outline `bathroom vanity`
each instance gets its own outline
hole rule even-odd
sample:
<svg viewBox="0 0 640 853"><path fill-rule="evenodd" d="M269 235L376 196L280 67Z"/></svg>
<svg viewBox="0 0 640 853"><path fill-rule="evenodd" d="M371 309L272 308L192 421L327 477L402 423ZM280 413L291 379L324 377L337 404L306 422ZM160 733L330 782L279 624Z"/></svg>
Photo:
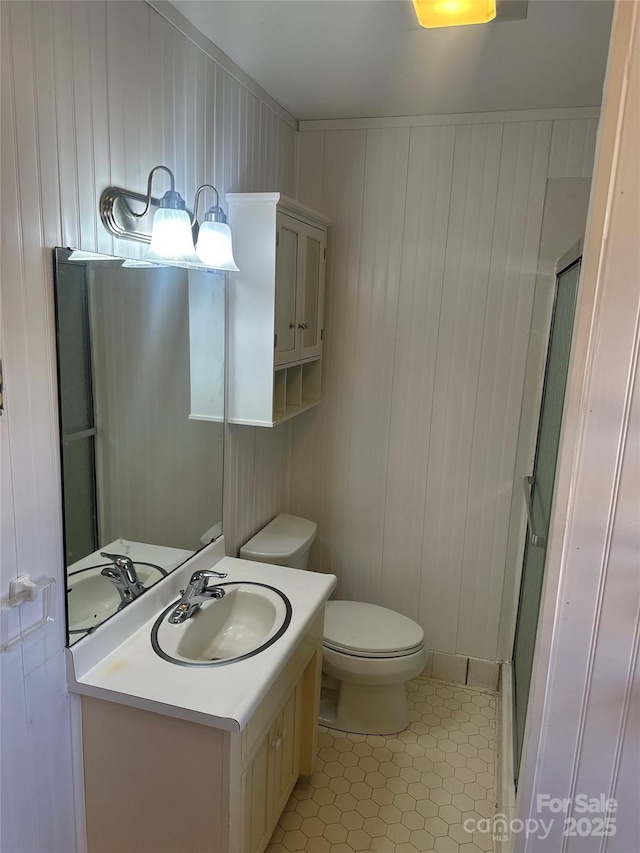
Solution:
<svg viewBox="0 0 640 853"><path fill-rule="evenodd" d="M84 778L88 852L219 853L260 853L265 847L299 775L311 775L316 754L323 629L324 605L335 585L335 577L224 557L224 544L218 539L76 646L67 650L69 689L82 695ZM185 587L194 571L212 568L227 575L222 586L267 584L281 592L290 603L286 630L258 653L225 663L181 665L164 660L152 647L151 632L160 615L180 598L179 589Z"/></svg>

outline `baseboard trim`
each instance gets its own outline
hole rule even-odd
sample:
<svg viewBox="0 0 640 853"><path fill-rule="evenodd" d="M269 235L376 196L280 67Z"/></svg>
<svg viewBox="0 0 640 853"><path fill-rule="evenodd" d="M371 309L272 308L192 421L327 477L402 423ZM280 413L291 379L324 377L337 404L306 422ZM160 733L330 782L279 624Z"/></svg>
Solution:
<svg viewBox="0 0 640 853"><path fill-rule="evenodd" d="M500 677L500 662L428 650L426 662L423 672L424 677L432 677L438 680L463 686L489 690L493 692L497 691Z"/></svg>

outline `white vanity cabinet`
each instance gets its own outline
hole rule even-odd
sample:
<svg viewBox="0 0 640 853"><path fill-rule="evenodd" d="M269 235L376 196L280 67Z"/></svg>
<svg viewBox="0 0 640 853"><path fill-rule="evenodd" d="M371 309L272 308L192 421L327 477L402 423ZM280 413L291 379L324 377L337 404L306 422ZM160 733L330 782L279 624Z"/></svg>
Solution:
<svg viewBox="0 0 640 853"><path fill-rule="evenodd" d="M229 275L229 365L228 418L230 422L258 426L273 426L319 403L320 399L328 220L320 214L278 193L227 194L229 222L233 234L235 259L241 271Z"/></svg>
<svg viewBox="0 0 640 853"><path fill-rule="evenodd" d="M185 719L86 696L82 697L83 744L88 853L249 853L262 853L299 776L312 774L317 747L317 728L322 654L323 610L315 618L242 731L230 732Z"/></svg>

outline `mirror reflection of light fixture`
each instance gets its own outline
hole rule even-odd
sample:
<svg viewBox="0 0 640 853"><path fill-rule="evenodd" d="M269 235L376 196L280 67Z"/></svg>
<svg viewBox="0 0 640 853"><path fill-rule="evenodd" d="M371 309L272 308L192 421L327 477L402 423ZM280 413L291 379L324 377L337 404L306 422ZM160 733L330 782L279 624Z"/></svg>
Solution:
<svg viewBox="0 0 640 853"><path fill-rule="evenodd" d="M413 0L414 6L419 23L422 27L429 28L446 27L471 24L487 23L496 18L496 0Z"/></svg>
<svg viewBox="0 0 640 853"><path fill-rule="evenodd" d="M149 172L146 195L115 187L109 187L103 191L100 201L100 213L103 224L109 233L120 239L128 239L151 244L144 260L155 263L169 262L190 267L237 271L231 248L231 233L224 214L218 203L219 199L217 190L209 184L204 184L196 191L193 217L188 210L184 201L175 188L175 178L171 170L164 166L156 166ZM207 211L198 238L198 250L194 249L193 230L195 223L195 213L200 193L206 188L212 188L216 194L216 205ZM161 199L152 197L152 184L155 173L160 170L165 171L170 176L170 188Z"/></svg>
<svg viewBox="0 0 640 853"><path fill-rule="evenodd" d="M156 261L150 261L142 259L127 259L122 262L122 267L131 269L138 268L145 268L158 269L166 265Z"/></svg>
<svg viewBox="0 0 640 853"><path fill-rule="evenodd" d="M120 261L123 259L115 256L108 256L98 253L74 249L70 249L71 253L67 260L75 262L102 261Z"/></svg>
<svg viewBox="0 0 640 853"><path fill-rule="evenodd" d="M210 267L221 270L239 271L233 257L231 232L227 222L227 218L219 205L219 195L217 189L209 184L203 184L196 192L194 203L194 220L197 214L197 207L200 193L208 188L213 190L215 194L215 205L208 209L205 214L204 220L200 226L195 251L201 262Z"/></svg>

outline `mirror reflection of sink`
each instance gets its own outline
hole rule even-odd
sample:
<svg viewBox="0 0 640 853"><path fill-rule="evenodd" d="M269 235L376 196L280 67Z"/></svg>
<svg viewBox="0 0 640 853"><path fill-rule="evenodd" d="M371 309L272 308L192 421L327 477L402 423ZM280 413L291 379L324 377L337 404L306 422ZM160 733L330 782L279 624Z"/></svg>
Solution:
<svg viewBox="0 0 640 853"><path fill-rule="evenodd" d="M114 584L100 574L102 569L112 564L106 562L79 570L67 577L69 633L87 632L116 612L121 605L121 598ZM145 587L149 587L168 574L166 570L158 566L134 561L137 576Z"/></svg>
<svg viewBox="0 0 640 853"><path fill-rule="evenodd" d="M253 582L228 582L215 585L226 589L224 599L205 601L194 615L181 624L169 623L168 618L178 603L177 599L160 615L153 626L151 640L155 652L167 661L186 666L208 666L223 665L254 656L273 644L285 631L291 621L291 606L287 597L276 588Z"/></svg>

